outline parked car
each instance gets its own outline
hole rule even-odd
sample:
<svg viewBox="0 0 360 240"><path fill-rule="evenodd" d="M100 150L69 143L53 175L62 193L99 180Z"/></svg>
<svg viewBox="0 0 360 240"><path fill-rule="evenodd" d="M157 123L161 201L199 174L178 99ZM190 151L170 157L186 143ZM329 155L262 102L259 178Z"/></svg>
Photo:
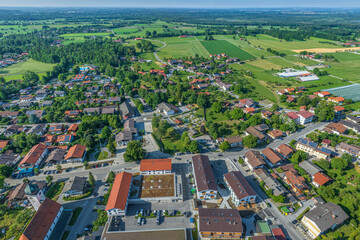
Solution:
<svg viewBox="0 0 360 240"><path fill-rule="evenodd" d="M298 221L296 219L292 221L292 224L296 224Z"/></svg>

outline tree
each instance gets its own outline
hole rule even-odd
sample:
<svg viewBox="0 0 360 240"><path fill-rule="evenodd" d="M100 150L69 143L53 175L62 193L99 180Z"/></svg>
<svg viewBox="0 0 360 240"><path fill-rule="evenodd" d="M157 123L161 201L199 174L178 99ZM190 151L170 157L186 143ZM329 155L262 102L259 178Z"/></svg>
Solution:
<svg viewBox="0 0 360 240"><path fill-rule="evenodd" d="M89 182L90 186L95 186L95 180L93 175L90 171L89 174Z"/></svg>
<svg viewBox="0 0 360 240"><path fill-rule="evenodd" d="M61 165L58 164L56 167L59 172L62 168Z"/></svg>
<svg viewBox="0 0 360 240"><path fill-rule="evenodd" d="M248 148L253 148L257 146L257 142L258 140L255 136L251 135L249 135L243 138L243 145Z"/></svg>
<svg viewBox="0 0 360 240"><path fill-rule="evenodd" d="M58 79L62 82L64 82L66 79L66 75L62 73L58 75Z"/></svg>
<svg viewBox="0 0 360 240"><path fill-rule="evenodd" d="M160 117L156 116L155 115L152 119L152 127L154 128L158 128L159 126L160 121Z"/></svg>
<svg viewBox="0 0 360 240"><path fill-rule="evenodd" d="M207 108L209 104L209 100L207 95L205 94L200 94L197 100L197 105L201 108L205 109Z"/></svg>
<svg viewBox="0 0 360 240"><path fill-rule="evenodd" d="M144 149L143 148L140 142L138 141L133 140L128 143L126 150L124 154L124 158L125 162L140 160L144 158L146 154L146 150Z"/></svg>
<svg viewBox="0 0 360 240"><path fill-rule="evenodd" d="M103 128L101 132L101 138L104 139L108 139L111 135L111 131L109 127L107 126L103 127Z"/></svg>
<svg viewBox="0 0 360 240"><path fill-rule="evenodd" d="M14 170L10 167L4 164L1 164L0 167L0 176L3 176L7 178L10 177L13 171Z"/></svg>
<svg viewBox="0 0 360 240"><path fill-rule="evenodd" d="M115 177L115 173L112 171L110 171L108 177L106 181L108 183L112 183L114 181Z"/></svg>
<svg viewBox="0 0 360 240"><path fill-rule="evenodd" d="M115 142L111 140L113 139L109 139L107 146L107 147L111 154L115 154L116 152L116 148L114 143Z"/></svg>
<svg viewBox="0 0 360 240"><path fill-rule="evenodd" d="M334 169L341 170L345 169L348 165L348 162L345 160L341 158L335 158L331 160L331 167Z"/></svg>
<svg viewBox="0 0 360 240"><path fill-rule="evenodd" d="M351 163L353 158L350 154L346 153L345 153L340 157L343 157L341 158L345 160L349 163Z"/></svg>
<svg viewBox="0 0 360 240"><path fill-rule="evenodd" d="M53 179L53 176L49 175L47 176L46 177L46 181L49 185L52 181Z"/></svg>
<svg viewBox="0 0 360 240"><path fill-rule="evenodd" d="M75 74L79 74L80 70L79 66L75 66L73 69L73 73Z"/></svg>
<svg viewBox="0 0 360 240"><path fill-rule="evenodd" d="M212 104L212 109L215 113L219 113L222 109L222 106L220 102L216 102Z"/></svg>
<svg viewBox="0 0 360 240"><path fill-rule="evenodd" d="M206 129L204 125L201 125L200 128L200 133L205 134L206 133Z"/></svg>
<svg viewBox="0 0 360 240"><path fill-rule="evenodd" d="M307 137L314 142L318 142L319 140L319 135L317 133L313 132L312 132L308 134Z"/></svg>
<svg viewBox="0 0 360 240"><path fill-rule="evenodd" d="M29 117L29 123L34 124L38 123L39 122L39 118L34 114L31 114Z"/></svg>
<svg viewBox="0 0 360 240"><path fill-rule="evenodd" d="M191 141L189 148L189 151L192 152L197 152L198 150L198 144L196 140L192 141Z"/></svg>
<svg viewBox="0 0 360 240"><path fill-rule="evenodd" d="M231 148L230 142L229 144L227 141L225 141L219 145L219 148L223 151L225 151Z"/></svg>
<svg viewBox="0 0 360 240"><path fill-rule="evenodd" d="M186 131L185 131L182 133L181 140L183 143L184 141L188 136L188 132Z"/></svg>

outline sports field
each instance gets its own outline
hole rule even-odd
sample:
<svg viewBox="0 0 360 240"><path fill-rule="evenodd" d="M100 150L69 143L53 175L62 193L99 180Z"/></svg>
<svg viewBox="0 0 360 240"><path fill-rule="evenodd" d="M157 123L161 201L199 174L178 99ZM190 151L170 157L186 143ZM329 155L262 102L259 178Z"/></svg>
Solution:
<svg viewBox="0 0 360 240"><path fill-rule="evenodd" d="M200 42L207 50L210 54L220 54L224 53L230 57L236 57L243 61L246 60L252 59L256 58L254 56L225 40L213 40L211 41L202 41Z"/></svg>
<svg viewBox="0 0 360 240"><path fill-rule="evenodd" d="M26 61L14 64L8 67L0 69L0 74L1 76L5 76L7 75L11 78L10 76L14 76L23 74L27 71L32 71L38 73L43 73L49 71L51 71L55 65L56 64L51 64L39 62L32 59L31 59L26 60ZM20 79L17 76L16 79Z"/></svg>

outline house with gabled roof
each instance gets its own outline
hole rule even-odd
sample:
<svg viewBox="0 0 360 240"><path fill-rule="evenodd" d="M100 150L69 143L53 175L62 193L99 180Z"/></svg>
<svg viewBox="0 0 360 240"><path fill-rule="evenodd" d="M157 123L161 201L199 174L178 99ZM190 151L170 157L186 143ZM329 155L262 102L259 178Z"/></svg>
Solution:
<svg viewBox="0 0 360 240"><path fill-rule="evenodd" d="M64 159L65 161L70 162L83 162L85 158L86 152L86 146L78 144L77 144L73 146L72 146L69 150Z"/></svg>
<svg viewBox="0 0 360 240"><path fill-rule="evenodd" d="M172 170L172 164L171 159L142 159L140 165L140 170L141 174L149 175L160 174L171 174Z"/></svg>
<svg viewBox="0 0 360 240"><path fill-rule="evenodd" d="M236 207L245 205L255 203L255 202L257 198L257 194L255 190L254 190L246 179L244 175L239 171L233 171L226 173L224 176L224 180L227 187L229 189L231 198Z"/></svg>
<svg viewBox="0 0 360 240"><path fill-rule="evenodd" d="M192 163L197 190L197 198L201 200L205 200L216 199L217 194L218 190L217 189L217 185L215 179L210 162L209 157L205 155L197 155L192 157Z"/></svg>
<svg viewBox="0 0 360 240"><path fill-rule="evenodd" d="M246 152L244 156L244 160L245 162L252 171L254 171L254 169L261 168L266 165L265 159L263 155L258 151L254 151L253 150Z"/></svg>

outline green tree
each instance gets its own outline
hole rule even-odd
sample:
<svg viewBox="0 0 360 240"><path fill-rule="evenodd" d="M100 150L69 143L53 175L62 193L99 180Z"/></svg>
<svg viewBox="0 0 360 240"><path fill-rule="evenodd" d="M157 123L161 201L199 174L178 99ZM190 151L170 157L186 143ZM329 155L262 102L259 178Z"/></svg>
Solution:
<svg viewBox="0 0 360 240"><path fill-rule="evenodd" d="M189 151L192 152L198 152L198 144L196 140L192 141L191 141L189 148Z"/></svg>
<svg viewBox="0 0 360 240"><path fill-rule="evenodd" d="M13 171L14 170L10 167L4 164L1 164L0 167L0 176L3 176L7 178L10 177Z"/></svg>
<svg viewBox="0 0 360 240"><path fill-rule="evenodd" d="M146 154L146 150L144 149L143 148L140 142L138 141L133 140L128 143L126 150L124 154L124 158L125 162L140 160L144 158Z"/></svg>
<svg viewBox="0 0 360 240"><path fill-rule="evenodd" d="M52 181L53 179L53 176L49 175L47 176L46 177L46 181L49 185Z"/></svg>
<svg viewBox="0 0 360 240"><path fill-rule="evenodd" d="M158 128L159 126L160 121L160 117L158 116L154 116L152 119L152 127L154 128Z"/></svg>
<svg viewBox="0 0 360 240"><path fill-rule="evenodd" d="M113 182L115 178L115 173L112 171L110 171L108 175L108 177L106 181L108 183L113 183Z"/></svg>
<svg viewBox="0 0 360 240"><path fill-rule="evenodd" d="M223 151L225 151L231 148L230 142L229 144L227 141L225 141L219 145L219 148Z"/></svg>
<svg viewBox="0 0 360 240"><path fill-rule="evenodd" d="M222 108L222 106L220 102L216 102L212 104L212 110L216 113L217 113L221 112Z"/></svg>
<svg viewBox="0 0 360 240"><path fill-rule="evenodd" d="M205 94L200 94L197 100L197 105L201 108L205 109L207 108L209 104L209 100L207 95Z"/></svg>
<svg viewBox="0 0 360 240"><path fill-rule="evenodd" d="M90 186L95 186L95 180L93 175L90 171L89 174L89 181L88 179Z"/></svg>
<svg viewBox="0 0 360 240"><path fill-rule="evenodd" d="M101 132L101 138L104 139L108 139L111 135L111 131L109 127L107 126L103 127L103 128Z"/></svg>
<svg viewBox="0 0 360 240"><path fill-rule="evenodd" d="M346 153L345 153L340 157L345 160L349 163L351 163L353 159L353 158L350 154Z"/></svg>
<svg viewBox="0 0 360 240"><path fill-rule="evenodd" d="M345 169L348 165L348 162L345 160L341 158L335 158L331 160L331 167L334 169L341 170Z"/></svg>
<svg viewBox="0 0 360 240"><path fill-rule="evenodd" d="M107 146L107 147L111 154L115 154L116 152L116 148L114 143L115 142L111 140L113 139L109 139Z"/></svg>
<svg viewBox="0 0 360 240"><path fill-rule="evenodd" d="M257 146L257 142L258 140L255 136L251 135L249 135L243 138L243 145L248 148L253 148Z"/></svg>
<svg viewBox="0 0 360 240"><path fill-rule="evenodd" d="M73 74L79 74L80 70L79 66L75 66L73 69Z"/></svg>
<svg viewBox="0 0 360 240"><path fill-rule="evenodd" d="M319 135L317 133L313 132L310 133L306 136L311 140L315 142L318 142L319 140Z"/></svg>

